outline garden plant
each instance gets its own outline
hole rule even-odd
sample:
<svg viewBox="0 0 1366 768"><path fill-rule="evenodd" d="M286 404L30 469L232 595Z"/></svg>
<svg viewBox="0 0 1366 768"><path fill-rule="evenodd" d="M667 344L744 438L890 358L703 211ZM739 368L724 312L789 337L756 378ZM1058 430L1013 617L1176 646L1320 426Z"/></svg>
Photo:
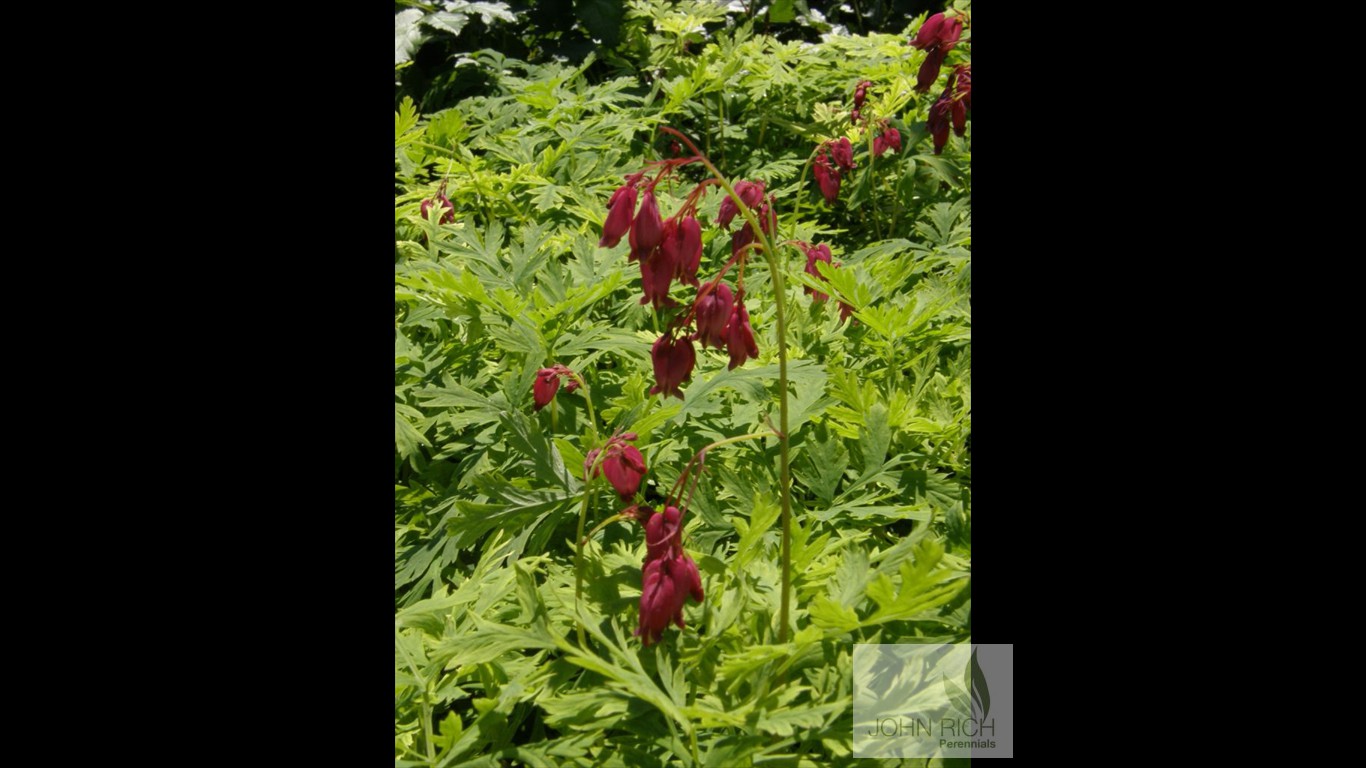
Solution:
<svg viewBox="0 0 1366 768"><path fill-rule="evenodd" d="M573 29L595 43L575 58L562 53L564 34L538 30L531 12L501 3L401 4L396 14L395 211L395 757L397 766L802 766L903 764L852 757L851 653L855 643L964 643L970 641L971 507L971 5L963 1L915 15L887 15L885 30L847 29L806 4L633 1L572 4L585 12ZM442 54L446 72L423 60L425 48L513 39L521 59L493 46Z"/></svg>

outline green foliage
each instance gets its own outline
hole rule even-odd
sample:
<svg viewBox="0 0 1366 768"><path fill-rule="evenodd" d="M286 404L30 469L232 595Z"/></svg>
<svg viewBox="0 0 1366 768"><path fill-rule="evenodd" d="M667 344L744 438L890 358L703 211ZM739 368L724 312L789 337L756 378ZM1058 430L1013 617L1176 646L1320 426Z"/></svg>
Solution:
<svg viewBox="0 0 1366 768"><path fill-rule="evenodd" d="M926 96L911 91L923 54L904 45L919 20L892 34L833 36L820 45L774 39L715 3L575 2L585 28L619 34L617 48L575 63L530 63L487 48L466 51L457 66L485 73L489 90L429 112L420 99L400 99L395 110L395 765L664 766L857 765L851 753L851 656L854 642L964 642L970 633L971 511L971 172L967 140L956 137L935 157L922 125L951 65L969 60L966 44L951 52L939 85ZM583 487L583 458L612 431L635 431L649 470L643 492L657 504L696 452L713 441L763 430L777 423L777 344L771 279L758 261L744 275L760 359L729 371L725 353L702 350L682 401L651 396L650 348L665 320L640 303L639 274L626 245L598 248L606 201L625 175L669 154L661 124L687 133L730 179L762 179L776 195L780 239L829 244L839 265L807 275L801 250L782 247L787 293L793 494L794 634L779 644L780 567L778 441L770 437L710 450L685 520L684 546L700 567L706 601L686 606L687 627L646 648L635 636L644 543L637 523L611 523L586 548L583 598L575 601L575 526L587 493L589 527L621 511L612 494ZM818 195L807 162L818 142L849 136L858 165L832 207ZM871 135L847 119L854 85L874 81L864 112L903 128L903 152L871 157ZM592 394L594 424L581 388L532 411L535 371L554 362L581 373ZM504 25L495 2L416 7L420 35L451 34L451 13ZM705 275L714 275L730 255L729 239L710 224L721 198L712 192L702 205ZM622 50L642 57L652 77L591 75L625 61ZM453 223L419 209L441 189L454 207ZM677 209L688 187L658 188L665 214ZM798 1L772 7L810 20L809 6ZM674 285L673 298L689 303L692 290Z"/></svg>

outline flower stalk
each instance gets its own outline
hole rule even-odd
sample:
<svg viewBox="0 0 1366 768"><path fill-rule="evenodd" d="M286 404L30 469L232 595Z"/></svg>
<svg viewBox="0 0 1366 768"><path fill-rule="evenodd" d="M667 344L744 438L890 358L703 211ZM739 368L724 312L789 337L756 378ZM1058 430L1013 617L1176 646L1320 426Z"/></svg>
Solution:
<svg viewBox="0 0 1366 768"><path fill-rule="evenodd" d="M704 165L723 187L760 241L770 271L775 293L775 318L779 357L779 402L780 486L782 538L781 549L782 571L782 590L780 611L778 643L786 643L788 635L791 595L791 486L789 462L789 419L786 330L786 290L776 251L753 211L746 205L730 183L711 162L689 139L680 132L662 125L660 129L680 139L696 154Z"/></svg>

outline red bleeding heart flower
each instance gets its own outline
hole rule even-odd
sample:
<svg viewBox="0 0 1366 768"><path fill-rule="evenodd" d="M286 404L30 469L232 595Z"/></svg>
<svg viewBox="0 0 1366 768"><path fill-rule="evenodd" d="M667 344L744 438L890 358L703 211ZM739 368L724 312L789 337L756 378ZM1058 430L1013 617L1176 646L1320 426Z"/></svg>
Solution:
<svg viewBox="0 0 1366 768"><path fill-rule="evenodd" d="M666 396L684 397L678 386L689 379L695 364L695 352L691 340L686 337L672 338L670 334L665 334L656 341L652 348L652 359L656 381L656 385L649 390L650 395L662 393Z"/></svg>
<svg viewBox="0 0 1366 768"><path fill-rule="evenodd" d="M764 182L739 181L734 186L735 192L739 196L746 206L752 209L759 205L764 199ZM722 228L728 228L734 217L739 214L739 210L731 196L727 195L721 200L717 221Z"/></svg>
<svg viewBox="0 0 1366 768"><path fill-rule="evenodd" d="M551 402L560 385L560 375L551 368L543 368L538 370L533 386L534 410L538 411Z"/></svg>
<svg viewBox="0 0 1366 768"><path fill-rule="evenodd" d="M647 470L641 453L636 447L625 442L637 439L636 433L626 432L612 437L602 449L591 449L585 459L585 471L591 470L601 451L606 453L594 476L605 475L612 486L623 499L629 499L635 495Z"/></svg>
<svg viewBox="0 0 1366 768"><path fill-rule="evenodd" d="M728 369L733 369L743 364L748 359L757 358L758 352L748 314L743 303L743 291L737 297L724 334L726 345L730 358Z"/></svg>
<svg viewBox="0 0 1366 768"><path fill-rule="evenodd" d="M756 238L752 228L747 225L732 234L731 241L733 257L738 257L744 248L755 241Z"/></svg>
<svg viewBox="0 0 1366 768"><path fill-rule="evenodd" d="M821 261L827 264L831 264L832 255L828 244L823 243L815 246L803 246L807 257L805 272L819 280L825 279L817 269L816 262ZM807 287L806 292L814 297L814 302L822 302L829 298L826 294Z"/></svg>
<svg viewBox="0 0 1366 768"><path fill-rule="evenodd" d="M961 16L947 17L941 12L930 16L920 28L911 44L914 48L926 51L927 55L918 73L916 91L927 92L939 74L945 55L954 47L961 36L963 26Z"/></svg>
<svg viewBox="0 0 1366 768"><path fill-rule="evenodd" d="M844 171L850 171L855 167L852 157L852 147L851 143L847 137L842 137L837 141L831 142L830 147L830 153L837 165Z"/></svg>
<svg viewBox="0 0 1366 768"><path fill-rule="evenodd" d="M950 74L946 88L930 109L927 121L927 129L934 139L934 154L939 155L947 141L951 121L954 132L961 137L965 136L966 112L970 103L970 68L967 72L969 80L966 88L962 87L957 80L959 71Z"/></svg>
<svg viewBox="0 0 1366 768"><path fill-rule="evenodd" d="M438 223L443 224L454 222L454 209L453 205L443 193L438 192L435 199L426 199L422 201L420 208L420 212L423 219L427 218L430 210L434 204L439 204L443 211Z"/></svg>
<svg viewBox="0 0 1366 768"><path fill-rule="evenodd" d="M955 67L955 74L957 77L956 94L956 98L962 101L967 110L971 110L971 63L966 64L961 64Z"/></svg>
<svg viewBox="0 0 1366 768"><path fill-rule="evenodd" d="M651 304L656 310L662 306L673 306L677 303L667 296L676 268L662 249L655 249L639 261L643 294L640 304Z"/></svg>
<svg viewBox="0 0 1366 768"><path fill-rule="evenodd" d="M813 172L821 192L827 203L832 205L838 196L841 179L839 172L831 166L828 158L825 153L820 153L813 164Z"/></svg>
<svg viewBox="0 0 1366 768"><path fill-rule="evenodd" d="M565 392L571 392L578 388L579 382L571 370L561 364L557 364L547 368L538 369L533 385L534 410L538 411L551 402L559 388L562 377L567 377L568 381L565 386Z"/></svg>
<svg viewBox="0 0 1366 768"><path fill-rule="evenodd" d="M599 247L615 247L630 228L635 209L637 190L632 185L626 185L617 189L613 194L608 204L609 213L604 223L602 236L599 242Z"/></svg>
<svg viewBox="0 0 1366 768"><path fill-rule="evenodd" d="M734 298L732 290L717 277L717 280L703 285L699 291L699 296L694 305L695 319L697 331L695 338L700 339L704 348L710 346L725 348L724 332L733 308Z"/></svg>
<svg viewBox="0 0 1366 768"><path fill-rule="evenodd" d="M674 275L680 282L694 286L698 285L697 275L702 255L701 226L694 216L686 216L675 223L675 218L665 222L665 233L660 248L667 253L668 260L675 265Z"/></svg>
<svg viewBox="0 0 1366 768"><path fill-rule="evenodd" d="M887 126L883 132L874 138L874 142L873 151L874 157L879 157L886 152L887 149L895 149L899 154L901 150L901 137L899 132L895 127Z"/></svg>
<svg viewBox="0 0 1366 768"><path fill-rule="evenodd" d="M686 627L682 609L689 597L700 604L705 598L699 572L694 561L684 551L681 544L682 514L676 507L670 506L651 516L645 523L647 552L642 573L642 592L639 615L640 623L635 635L641 637L646 646L660 641L664 631L671 622L680 628Z"/></svg>
<svg viewBox="0 0 1366 768"><path fill-rule="evenodd" d="M631 226L629 240L632 252L631 259L643 259L661 243L664 230L664 224L653 192L647 189L641 200L640 208Z"/></svg>

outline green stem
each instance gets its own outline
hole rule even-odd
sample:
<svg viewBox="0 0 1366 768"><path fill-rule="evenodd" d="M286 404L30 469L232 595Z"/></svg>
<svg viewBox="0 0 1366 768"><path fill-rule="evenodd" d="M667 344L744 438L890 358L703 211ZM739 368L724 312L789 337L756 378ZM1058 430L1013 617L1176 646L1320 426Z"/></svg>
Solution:
<svg viewBox="0 0 1366 768"><path fill-rule="evenodd" d="M706 452L714 448L747 440L758 439L777 435L773 432L757 432L716 441L702 448L694 455L676 481L671 491L670 496L666 498L666 504L669 498L675 498L680 490L694 464L700 460Z"/></svg>
<svg viewBox="0 0 1366 768"><path fill-rule="evenodd" d="M591 431L594 438L597 437L596 421L589 388L584 379L576 372L570 371L570 375L578 384L585 402Z"/></svg>
<svg viewBox="0 0 1366 768"><path fill-rule="evenodd" d="M593 489L592 482L607 453L605 448L599 452L592 466L585 470L584 494L579 517L576 540L576 565L575 604L578 640L581 647L587 649L586 638L582 622L578 618L582 592L583 572L583 563L584 531L587 513Z"/></svg>
<svg viewBox="0 0 1366 768"><path fill-rule="evenodd" d="M671 133L685 142L723 186L755 233L762 242L774 285L775 299L775 318L779 353L780 447L780 478L782 521L782 592L780 614L779 643L785 643L787 639L791 597L791 490L790 485L787 357L785 311L786 291L777 259L777 253L754 213L743 201L732 186L706 156L701 154L688 138L674 129L661 126L661 130Z"/></svg>

